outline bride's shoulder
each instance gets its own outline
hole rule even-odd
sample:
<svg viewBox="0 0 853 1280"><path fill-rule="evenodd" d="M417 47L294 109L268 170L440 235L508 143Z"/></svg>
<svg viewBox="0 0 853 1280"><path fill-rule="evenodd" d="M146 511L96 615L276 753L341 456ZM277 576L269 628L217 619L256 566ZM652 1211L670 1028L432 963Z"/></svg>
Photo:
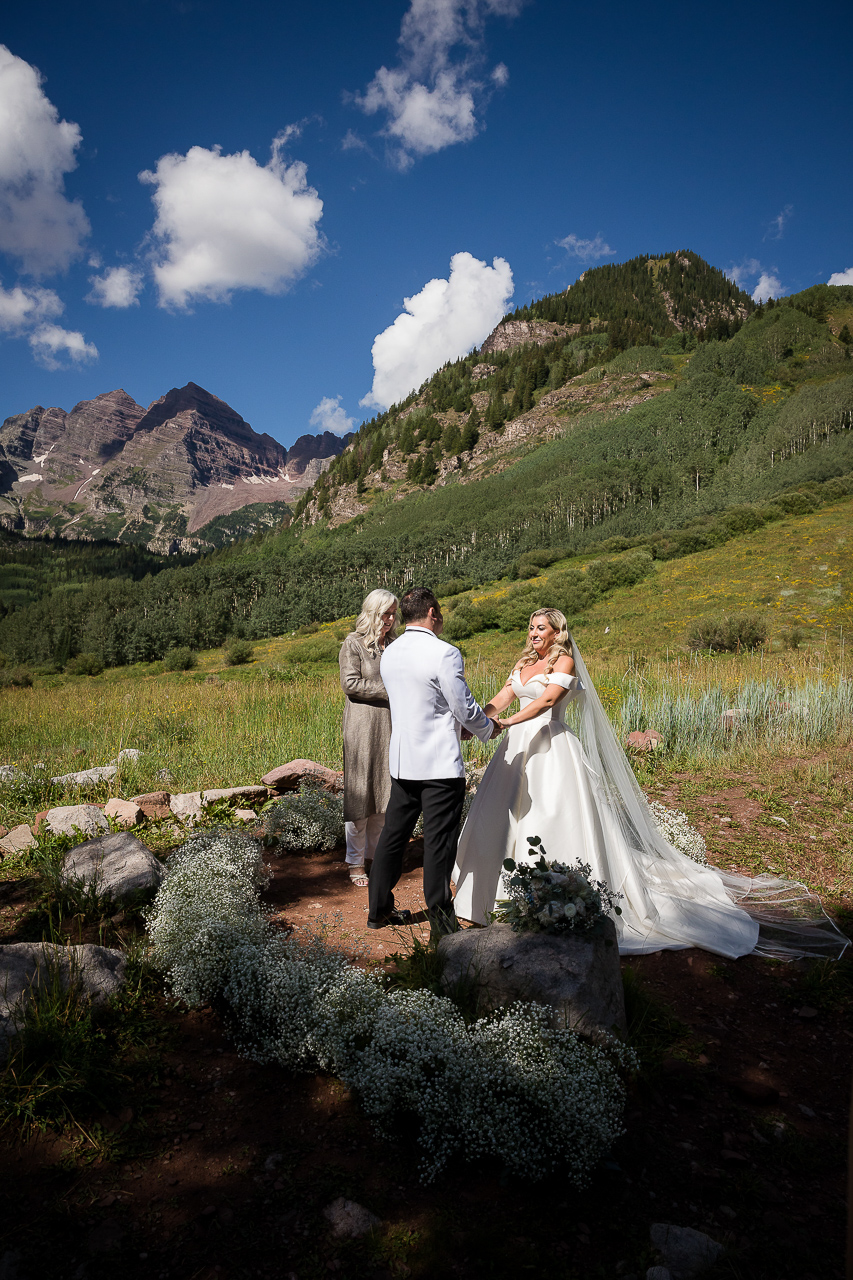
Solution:
<svg viewBox="0 0 853 1280"><path fill-rule="evenodd" d="M554 663L552 671L566 675L575 675L575 665L573 659L570 655L561 655Z"/></svg>

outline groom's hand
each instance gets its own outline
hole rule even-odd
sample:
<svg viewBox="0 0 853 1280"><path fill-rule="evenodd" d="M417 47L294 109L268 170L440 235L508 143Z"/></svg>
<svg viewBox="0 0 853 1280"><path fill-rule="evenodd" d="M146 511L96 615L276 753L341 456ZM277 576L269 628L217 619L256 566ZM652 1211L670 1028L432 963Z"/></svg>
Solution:
<svg viewBox="0 0 853 1280"><path fill-rule="evenodd" d="M497 719L493 719L492 722L493 728L491 738L493 739L499 736L504 731L504 727Z"/></svg>
<svg viewBox="0 0 853 1280"><path fill-rule="evenodd" d="M461 730L461 740L464 741L470 740L473 736L472 732L466 728L463 727Z"/></svg>

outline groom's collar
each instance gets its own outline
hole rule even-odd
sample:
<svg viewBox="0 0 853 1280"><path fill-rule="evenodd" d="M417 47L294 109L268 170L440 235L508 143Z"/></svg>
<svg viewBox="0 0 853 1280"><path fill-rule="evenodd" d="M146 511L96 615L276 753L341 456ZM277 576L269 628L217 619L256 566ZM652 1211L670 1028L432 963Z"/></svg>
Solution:
<svg viewBox="0 0 853 1280"><path fill-rule="evenodd" d="M407 624L406 629L404 634L408 634L410 632L418 632L430 635L438 638L435 633L430 628L421 626L416 624Z"/></svg>

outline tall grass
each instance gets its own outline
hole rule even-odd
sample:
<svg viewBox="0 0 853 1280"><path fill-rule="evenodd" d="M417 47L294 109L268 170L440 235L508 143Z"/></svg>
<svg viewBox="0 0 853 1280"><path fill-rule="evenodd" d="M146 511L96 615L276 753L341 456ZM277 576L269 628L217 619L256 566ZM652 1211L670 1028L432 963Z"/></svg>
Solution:
<svg viewBox="0 0 853 1280"><path fill-rule="evenodd" d="M250 678L207 683L191 676L68 682L61 688L6 689L0 701L0 763L13 763L40 779L114 761L122 747L139 747L143 753L139 762L123 761L117 778L103 794L131 795L163 785L157 774L167 769L172 791L249 783L288 759L306 757L336 768L342 764L341 720L343 701L336 667L322 666L310 671L261 667ZM591 663L593 678L618 734L624 738L631 730L653 728L664 734L663 754L670 758L689 753L696 763L712 766L735 751L752 751L759 745L772 752L791 752L849 736L853 725L853 685L836 661L825 662L820 650L809 654L693 656L650 665L632 659ZM468 659L468 677L477 700L485 704L506 679L506 658L493 655ZM37 801L24 787L16 804L10 789L0 787L0 814L5 822ZM466 759L483 764L496 749L475 739L465 745ZM50 803L71 802L83 797L68 789L50 794Z"/></svg>

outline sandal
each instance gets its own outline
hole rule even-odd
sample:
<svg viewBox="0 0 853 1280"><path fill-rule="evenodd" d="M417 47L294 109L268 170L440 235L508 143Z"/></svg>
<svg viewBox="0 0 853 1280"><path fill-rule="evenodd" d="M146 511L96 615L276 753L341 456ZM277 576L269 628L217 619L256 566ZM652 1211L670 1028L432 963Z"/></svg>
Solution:
<svg viewBox="0 0 853 1280"><path fill-rule="evenodd" d="M351 864L349 868L350 879L353 886L359 888L367 888L369 883L367 872L364 864Z"/></svg>

